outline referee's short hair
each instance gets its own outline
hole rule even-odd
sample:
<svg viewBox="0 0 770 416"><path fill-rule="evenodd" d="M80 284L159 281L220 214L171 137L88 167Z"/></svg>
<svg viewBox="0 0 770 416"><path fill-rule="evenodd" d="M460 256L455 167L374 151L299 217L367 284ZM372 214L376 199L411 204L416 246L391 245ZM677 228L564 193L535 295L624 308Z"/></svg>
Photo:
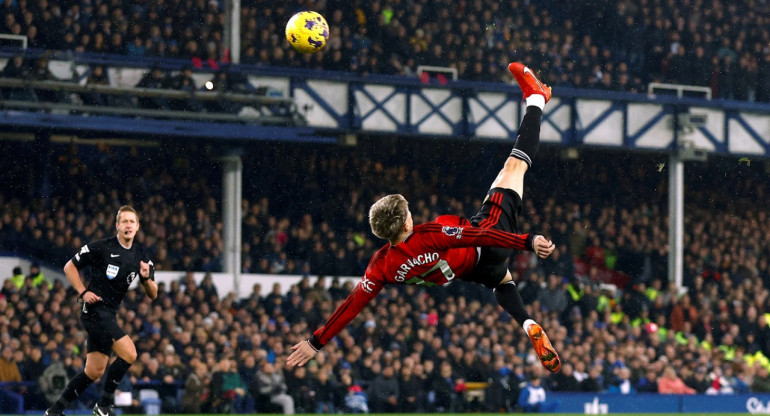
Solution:
<svg viewBox="0 0 770 416"><path fill-rule="evenodd" d="M379 238L390 240L398 236L407 220L408 214L408 203L402 195L398 194L394 194L382 198L372 205L369 212L369 220L372 232Z"/></svg>
<svg viewBox="0 0 770 416"><path fill-rule="evenodd" d="M127 205L124 205L119 208L117 212L116 219L116 223L119 222L121 214L125 212L129 212L134 213L137 219L137 222L139 222L139 215L137 211L132 207Z"/></svg>

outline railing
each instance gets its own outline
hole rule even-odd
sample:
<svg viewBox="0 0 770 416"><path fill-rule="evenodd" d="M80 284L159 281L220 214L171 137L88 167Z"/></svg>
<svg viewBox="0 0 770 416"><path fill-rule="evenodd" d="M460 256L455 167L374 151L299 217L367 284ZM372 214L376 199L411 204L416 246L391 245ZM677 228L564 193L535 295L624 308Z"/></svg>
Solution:
<svg viewBox="0 0 770 416"><path fill-rule="evenodd" d="M101 85L81 85L73 82L46 80L7 79L0 79L0 88L25 90L30 93L31 100L10 99L0 101L0 105L5 109L17 109L67 112L73 114L96 114L167 119L173 119L244 123L267 125L301 126L306 124L304 118L298 112L294 101L289 98L264 96L227 92L205 91L185 91L165 89L132 88ZM79 104L77 99L70 102L60 102L53 100L41 101L35 91L70 94L99 94L105 96L128 98L131 100L141 98L160 98L172 100L196 100L200 102L224 102L252 108L253 112L242 112L238 114L219 112L202 112L137 108L120 105L108 106Z"/></svg>

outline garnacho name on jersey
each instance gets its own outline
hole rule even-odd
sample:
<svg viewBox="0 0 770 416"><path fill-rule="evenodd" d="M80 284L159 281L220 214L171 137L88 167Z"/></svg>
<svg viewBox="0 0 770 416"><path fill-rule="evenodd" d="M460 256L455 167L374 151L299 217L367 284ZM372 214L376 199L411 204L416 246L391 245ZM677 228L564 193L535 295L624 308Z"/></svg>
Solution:
<svg viewBox="0 0 770 416"><path fill-rule="evenodd" d="M411 269L417 266L428 264L439 260L439 255L436 251L432 253L427 253L421 254L413 258L407 260L401 264L399 268L396 272L396 276L394 278L396 281L401 282L405 281L405 278Z"/></svg>

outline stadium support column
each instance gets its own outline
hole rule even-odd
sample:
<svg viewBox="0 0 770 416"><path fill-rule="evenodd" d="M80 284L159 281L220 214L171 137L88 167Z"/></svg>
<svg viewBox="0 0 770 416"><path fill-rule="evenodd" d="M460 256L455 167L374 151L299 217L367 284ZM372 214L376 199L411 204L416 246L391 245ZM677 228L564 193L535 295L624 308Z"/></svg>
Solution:
<svg viewBox="0 0 770 416"><path fill-rule="evenodd" d="M219 159L223 164L223 199L222 204L224 235L224 251L223 272L231 274L233 281L233 288L236 298L240 298L241 254L241 224L242 216L241 212L242 190L242 162L240 152L232 151Z"/></svg>
<svg viewBox="0 0 770 416"><path fill-rule="evenodd" d="M226 17L225 42L230 51L230 62L234 64L240 63L240 59L241 41L240 37L241 29L240 14L241 4L241 0L225 0Z"/></svg>
<svg viewBox="0 0 770 416"><path fill-rule="evenodd" d="M682 288L683 284L683 233L684 229L683 225L684 215L684 162L678 150L676 150L670 154L669 167L669 239L668 262L668 276L669 282L675 282L678 288Z"/></svg>

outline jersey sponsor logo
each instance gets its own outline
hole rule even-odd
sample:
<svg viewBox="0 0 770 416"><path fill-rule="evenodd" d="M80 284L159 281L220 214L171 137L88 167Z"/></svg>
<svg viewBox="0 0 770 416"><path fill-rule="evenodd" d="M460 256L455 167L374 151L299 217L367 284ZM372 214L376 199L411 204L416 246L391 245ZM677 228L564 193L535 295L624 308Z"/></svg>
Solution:
<svg viewBox="0 0 770 416"><path fill-rule="evenodd" d="M130 285L135 278L136 276L136 272L132 272L128 274L127 279L127 284L129 284Z"/></svg>
<svg viewBox="0 0 770 416"><path fill-rule="evenodd" d="M80 256L89 252L89 249L87 245L83 245L85 246L82 246L80 251L75 256L76 260L79 261L80 261Z"/></svg>
<svg viewBox="0 0 770 416"><path fill-rule="evenodd" d="M436 252L432 253L427 253L421 254L413 258L407 260L402 264L396 272L396 276L394 276L394 280L399 282L403 282L411 269L417 266L428 264L439 260L439 254Z"/></svg>
<svg viewBox="0 0 770 416"><path fill-rule="evenodd" d="M443 227L442 228L442 232L446 235L452 237L450 236L454 236L458 239L461 239L462 233L462 228L458 227L450 226L445 226Z"/></svg>
<svg viewBox="0 0 770 416"><path fill-rule="evenodd" d="M119 254L110 254L111 259L112 258L118 257L121 255Z"/></svg>
<svg viewBox="0 0 770 416"><path fill-rule="evenodd" d="M360 282L360 285L363 290L368 293L373 293L376 285L375 281L369 280L367 276L364 276Z"/></svg>
<svg viewBox="0 0 770 416"><path fill-rule="evenodd" d="M107 277L111 280L115 278L117 275L119 270L119 266L109 264L107 268L106 273Z"/></svg>

